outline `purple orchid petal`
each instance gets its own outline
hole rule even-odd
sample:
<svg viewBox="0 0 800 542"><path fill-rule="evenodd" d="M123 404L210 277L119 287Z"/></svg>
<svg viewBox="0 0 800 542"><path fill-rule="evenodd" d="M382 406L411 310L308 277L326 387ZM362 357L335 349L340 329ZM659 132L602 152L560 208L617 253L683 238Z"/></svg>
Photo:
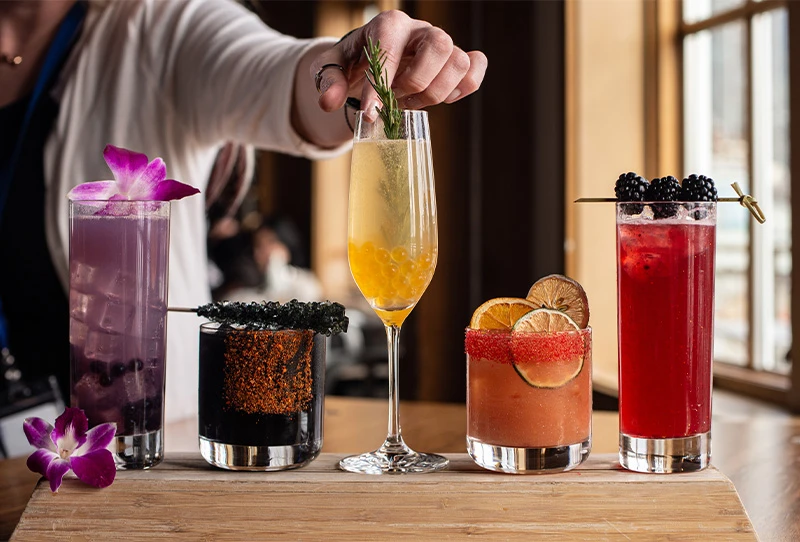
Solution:
<svg viewBox="0 0 800 542"><path fill-rule="evenodd" d="M143 201L155 199L151 196L160 182L166 180L166 166L161 158L155 158L140 175L136 181L129 187L128 191L124 193L129 200L138 201L143 200Z"/></svg>
<svg viewBox="0 0 800 542"><path fill-rule="evenodd" d="M119 186L119 191L124 194L128 192L144 170L148 167L148 159L146 155L111 145L107 145L103 152L104 159L112 172Z"/></svg>
<svg viewBox="0 0 800 542"><path fill-rule="evenodd" d="M55 453L44 448L42 448L33 452L28 458L26 463L28 468L33 472L37 473L43 476L47 476L47 472L48 468L53 461L59 459L59 456Z"/></svg>
<svg viewBox="0 0 800 542"><path fill-rule="evenodd" d="M151 200L166 201L176 200L199 193L201 191L190 185L172 179L168 179L159 183L155 188L151 195Z"/></svg>
<svg viewBox="0 0 800 542"><path fill-rule="evenodd" d="M83 410L76 408L66 408L64 412L56 419L55 426L51 437L56 447L57 453L63 450L67 450L70 454L76 449L80 447L86 440L86 432L88 428L88 421Z"/></svg>
<svg viewBox="0 0 800 542"><path fill-rule="evenodd" d="M78 478L83 482L98 488L103 488L109 486L115 480L116 469L112 453L107 449L96 449L84 455L71 458L71 467Z"/></svg>
<svg viewBox="0 0 800 542"><path fill-rule="evenodd" d="M64 476L70 469L70 462L66 460L57 457L52 460L47 468L46 474L45 476L50 483L51 492L56 492L59 488L62 482Z"/></svg>
<svg viewBox="0 0 800 542"><path fill-rule="evenodd" d="M41 418L35 417L25 418L23 425L23 429L29 443L36 448L48 450L52 452L57 452L51 437L51 434L53 430L53 426Z"/></svg>
<svg viewBox="0 0 800 542"><path fill-rule="evenodd" d="M115 425L111 423L103 423L89 430L86 434L86 439L82 446L74 451L71 458L87 455L97 450L106 449L114 438L116 431Z"/></svg>
<svg viewBox="0 0 800 542"><path fill-rule="evenodd" d="M107 200L119 193L119 188L117 182L113 181L94 181L83 183L73 188L68 194L68 198L74 201L91 200Z"/></svg>

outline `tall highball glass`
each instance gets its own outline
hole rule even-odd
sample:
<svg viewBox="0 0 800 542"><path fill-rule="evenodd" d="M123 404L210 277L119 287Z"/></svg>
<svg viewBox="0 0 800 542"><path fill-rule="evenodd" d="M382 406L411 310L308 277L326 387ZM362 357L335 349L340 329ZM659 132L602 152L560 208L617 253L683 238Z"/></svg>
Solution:
<svg viewBox="0 0 800 542"><path fill-rule="evenodd" d="M714 283L714 264L716 232L716 203L710 202L663 203L617 203L620 446L619 456L622 466L633 471L660 473L692 471L705 468L710 462Z"/></svg>
<svg viewBox="0 0 800 542"><path fill-rule="evenodd" d="M116 424L116 437L112 447L117 469L140 469L153 467L162 461L164 448L163 435L170 210L170 201L71 201L70 206L70 301L71 405L84 410L91 426L108 422Z"/></svg>
<svg viewBox="0 0 800 542"><path fill-rule="evenodd" d="M389 409L388 434L384 443L375 451L345 458L339 464L346 471L369 474L429 472L445 468L448 460L438 455L415 452L404 443L401 434L399 415L398 375L399 367L399 338L401 325L419 300L432 279L437 260L438 240L434 179L427 112L422 111L403 111L399 138L387 139L381 118L372 123L365 120L361 111L357 114L352 157L348 223L348 253L351 272L360 290L385 325L389 358Z"/></svg>

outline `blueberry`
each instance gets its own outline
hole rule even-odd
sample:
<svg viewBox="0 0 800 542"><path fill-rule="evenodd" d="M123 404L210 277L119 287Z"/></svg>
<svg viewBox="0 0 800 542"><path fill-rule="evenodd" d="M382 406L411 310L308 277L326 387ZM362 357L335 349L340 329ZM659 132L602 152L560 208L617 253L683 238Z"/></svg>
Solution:
<svg viewBox="0 0 800 542"><path fill-rule="evenodd" d="M143 369L144 363L141 359L135 358L131 359L128 363L128 369L132 372L137 372Z"/></svg>
<svg viewBox="0 0 800 542"><path fill-rule="evenodd" d="M121 376L125 373L127 369L125 364L121 362L117 362L111 365L111 371L112 376L117 377Z"/></svg>
<svg viewBox="0 0 800 542"><path fill-rule="evenodd" d="M101 374L99 377L99 382L101 386L106 387L110 386L113 382L113 378L110 375L106 374Z"/></svg>

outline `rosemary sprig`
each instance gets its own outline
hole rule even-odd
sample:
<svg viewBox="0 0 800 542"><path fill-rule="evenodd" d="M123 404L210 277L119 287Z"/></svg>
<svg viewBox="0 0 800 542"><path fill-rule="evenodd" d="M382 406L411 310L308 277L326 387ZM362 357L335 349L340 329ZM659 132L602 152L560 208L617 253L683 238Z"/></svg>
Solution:
<svg viewBox="0 0 800 542"><path fill-rule="evenodd" d="M367 79L376 92L383 105L383 108L376 108L384 124L384 131L387 139L400 139L401 112L395 95L388 83L388 73L385 69L386 52L380 49L380 40L374 44L369 36L364 50L368 61L368 70L365 71Z"/></svg>

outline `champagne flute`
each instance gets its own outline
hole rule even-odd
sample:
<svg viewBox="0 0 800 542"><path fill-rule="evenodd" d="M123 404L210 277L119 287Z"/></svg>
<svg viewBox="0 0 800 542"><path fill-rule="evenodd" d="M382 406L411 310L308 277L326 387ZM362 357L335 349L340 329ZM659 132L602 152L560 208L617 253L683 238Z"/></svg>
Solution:
<svg viewBox="0 0 800 542"><path fill-rule="evenodd" d="M399 418L398 374L399 368L399 337L402 324L421 297L433 276L438 254L438 240L434 180L427 113L423 111L402 111L398 138L387 138L381 117L372 123L364 119L363 112L359 112L356 119L350 181L348 224L348 255L351 272L360 290L385 325L389 359L389 409L388 434L382 446L375 451L341 459L340 466L343 470L368 474L429 472L445 468L449 460L439 455L414 452L402 440Z"/></svg>

